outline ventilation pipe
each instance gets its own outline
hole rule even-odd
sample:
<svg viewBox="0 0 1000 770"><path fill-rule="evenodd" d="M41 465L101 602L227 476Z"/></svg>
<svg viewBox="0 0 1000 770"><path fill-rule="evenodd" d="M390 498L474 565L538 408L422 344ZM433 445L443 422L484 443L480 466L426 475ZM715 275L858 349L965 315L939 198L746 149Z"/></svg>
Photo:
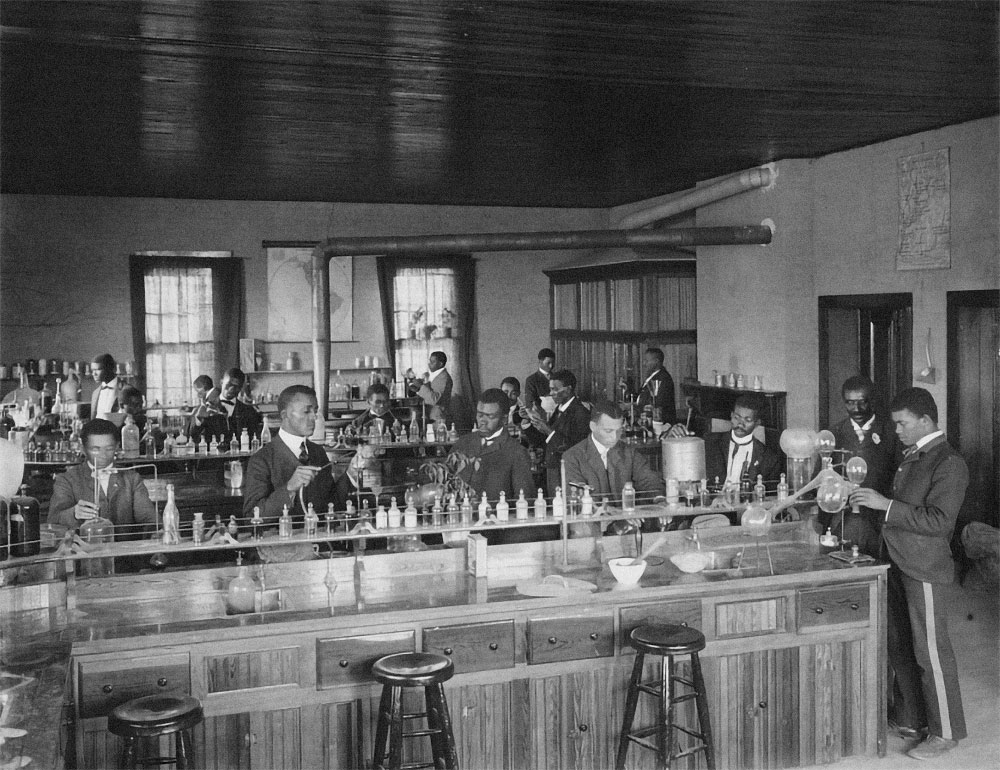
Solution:
<svg viewBox="0 0 1000 770"><path fill-rule="evenodd" d="M777 178L777 169L772 164L752 169L696 189L660 204L625 215L616 225L623 229L641 228L651 224L753 189L758 189L770 185Z"/></svg>
<svg viewBox="0 0 1000 770"><path fill-rule="evenodd" d="M319 414L326 416L328 400L330 351L329 294L329 258L336 256L370 256L396 254L415 256L426 254L456 254L503 251L530 251L627 247L675 247L704 245L767 244L771 242L771 230L765 225L651 230L606 230L502 233L385 237L352 237L328 239L317 246L313 253L313 340L314 384L319 404ZM317 420L315 438L322 438L324 427L322 420Z"/></svg>

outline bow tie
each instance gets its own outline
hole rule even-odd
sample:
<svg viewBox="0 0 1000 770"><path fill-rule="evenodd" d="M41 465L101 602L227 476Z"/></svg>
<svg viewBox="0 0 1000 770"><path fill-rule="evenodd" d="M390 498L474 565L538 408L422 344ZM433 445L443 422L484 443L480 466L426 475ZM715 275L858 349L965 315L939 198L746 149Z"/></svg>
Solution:
<svg viewBox="0 0 1000 770"><path fill-rule="evenodd" d="M103 479L110 478L115 472L114 466L108 466L99 470L93 469L91 475Z"/></svg>
<svg viewBox="0 0 1000 770"><path fill-rule="evenodd" d="M482 441L482 445L483 447L487 447L491 446L494 440L495 439L483 439Z"/></svg>
<svg viewBox="0 0 1000 770"><path fill-rule="evenodd" d="M101 385L101 390L107 389L111 390L114 389L114 385L107 383Z"/></svg>
<svg viewBox="0 0 1000 770"><path fill-rule="evenodd" d="M220 403L232 406L234 406L234 401L225 399L220 399Z"/></svg>
<svg viewBox="0 0 1000 770"><path fill-rule="evenodd" d="M919 448L915 445L906 448L901 455L905 458L912 456L918 452Z"/></svg>

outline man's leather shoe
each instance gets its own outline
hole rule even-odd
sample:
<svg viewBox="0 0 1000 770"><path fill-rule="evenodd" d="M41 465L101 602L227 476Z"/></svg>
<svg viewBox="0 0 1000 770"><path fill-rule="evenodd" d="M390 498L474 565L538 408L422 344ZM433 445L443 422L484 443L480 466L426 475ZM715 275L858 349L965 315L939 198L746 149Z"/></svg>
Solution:
<svg viewBox="0 0 1000 770"><path fill-rule="evenodd" d="M909 740L919 740L924 738L927 732L927 728L917 728L896 723L893 719L888 719L888 726L889 730L900 737Z"/></svg>
<svg viewBox="0 0 1000 770"><path fill-rule="evenodd" d="M934 760L957 746L958 741L947 739L934 735L930 735L922 742L917 746L907 752L908 756L915 759L922 760Z"/></svg>

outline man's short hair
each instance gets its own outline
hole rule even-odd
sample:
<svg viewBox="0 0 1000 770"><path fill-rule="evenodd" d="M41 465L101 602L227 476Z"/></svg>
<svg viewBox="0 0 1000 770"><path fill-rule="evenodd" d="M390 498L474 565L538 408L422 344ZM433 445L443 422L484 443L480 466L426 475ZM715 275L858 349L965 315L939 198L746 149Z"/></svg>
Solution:
<svg viewBox="0 0 1000 770"><path fill-rule="evenodd" d="M384 384L379 382L380 383L375 383L369 386L366 392L366 399L369 400L376 395L384 395L388 398L391 396L388 388Z"/></svg>
<svg viewBox="0 0 1000 770"><path fill-rule="evenodd" d="M561 369L551 373L549 380L557 380L565 386L569 387L575 391L577 383L575 375L569 369Z"/></svg>
<svg viewBox="0 0 1000 770"><path fill-rule="evenodd" d="M590 412L590 421L594 423L598 423L602 415L616 420L624 419L624 414L618 405L608 400L598 400L592 404Z"/></svg>
<svg viewBox="0 0 1000 770"><path fill-rule="evenodd" d="M478 399L478 403L497 405L500 409L502 418L506 418L510 408L511 402L507 395L501 390L497 388L491 388L482 392Z"/></svg>
<svg viewBox="0 0 1000 770"><path fill-rule="evenodd" d="M890 404L890 412L907 410L919 417L927 416L930 420L936 424L938 420L938 410L933 397L925 388L911 387L901 391L894 396Z"/></svg>
<svg viewBox="0 0 1000 770"><path fill-rule="evenodd" d="M115 359L108 352L95 357L92 363L99 364L102 371L102 380L107 383L116 376L117 370L117 365Z"/></svg>
<svg viewBox="0 0 1000 770"><path fill-rule="evenodd" d="M752 393L742 393L735 400L733 409L740 407L753 410L756 420L761 420L766 407L763 397Z"/></svg>
<svg viewBox="0 0 1000 770"><path fill-rule="evenodd" d="M279 415L287 408L294 397L300 395L305 395L316 399L316 393L313 388L305 385L297 384L286 387L279 395L277 402L277 408Z"/></svg>
<svg viewBox="0 0 1000 770"><path fill-rule="evenodd" d="M664 362L664 354L661 348L655 347L650 347L646 349L646 353L651 355L656 358L659 364L662 366Z"/></svg>
<svg viewBox="0 0 1000 770"><path fill-rule="evenodd" d="M143 396L142 392L136 387L131 385L127 385L120 390L119 398L119 402L124 405L133 399L138 399L141 406Z"/></svg>
<svg viewBox="0 0 1000 770"><path fill-rule="evenodd" d="M228 377L231 382L238 382L241 388L246 382L246 374L239 368L235 367L227 370L224 376Z"/></svg>
<svg viewBox="0 0 1000 770"><path fill-rule="evenodd" d="M194 387L209 391L214 387L214 382L210 376L203 374L197 377L193 382Z"/></svg>
<svg viewBox="0 0 1000 770"><path fill-rule="evenodd" d="M447 365L447 355L442 351L433 351L430 355L431 358L435 358L439 360L443 366Z"/></svg>
<svg viewBox="0 0 1000 770"><path fill-rule="evenodd" d="M555 353L552 349L548 348L543 348L538 351L537 360L541 361L546 358L550 358L555 359Z"/></svg>
<svg viewBox="0 0 1000 770"><path fill-rule="evenodd" d="M81 444L86 445L88 439L92 436L102 436L107 435L115 438L117 444L120 440L120 435L119 428L112 422L108 420L98 418L87 421L81 430L80 435Z"/></svg>
<svg viewBox="0 0 1000 770"><path fill-rule="evenodd" d="M521 386L520 382L517 378L512 376L508 376L503 378L501 382L501 389L503 385L511 385L516 393L519 394L521 393Z"/></svg>
<svg viewBox="0 0 1000 770"><path fill-rule="evenodd" d="M854 375L845 380L842 386L842 397L846 397L847 392L863 392L869 400L874 395L874 384L871 379L863 375Z"/></svg>

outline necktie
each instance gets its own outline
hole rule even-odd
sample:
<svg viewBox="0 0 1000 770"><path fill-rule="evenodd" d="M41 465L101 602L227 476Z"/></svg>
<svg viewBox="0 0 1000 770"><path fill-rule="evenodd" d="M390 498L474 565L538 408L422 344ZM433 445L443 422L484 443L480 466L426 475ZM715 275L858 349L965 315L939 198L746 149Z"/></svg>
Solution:
<svg viewBox="0 0 1000 770"><path fill-rule="evenodd" d="M902 456L905 458L912 456L918 452L918 448L915 444L913 446L906 448L903 452Z"/></svg>
<svg viewBox="0 0 1000 770"><path fill-rule="evenodd" d="M310 459L306 441L303 439L298 455L299 462L304 465L309 465Z"/></svg>
<svg viewBox="0 0 1000 770"><path fill-rule="evenodd" d="M232 406L234 405L234 401L230 400L222 399L221 398L220 403Z"/></svg>

